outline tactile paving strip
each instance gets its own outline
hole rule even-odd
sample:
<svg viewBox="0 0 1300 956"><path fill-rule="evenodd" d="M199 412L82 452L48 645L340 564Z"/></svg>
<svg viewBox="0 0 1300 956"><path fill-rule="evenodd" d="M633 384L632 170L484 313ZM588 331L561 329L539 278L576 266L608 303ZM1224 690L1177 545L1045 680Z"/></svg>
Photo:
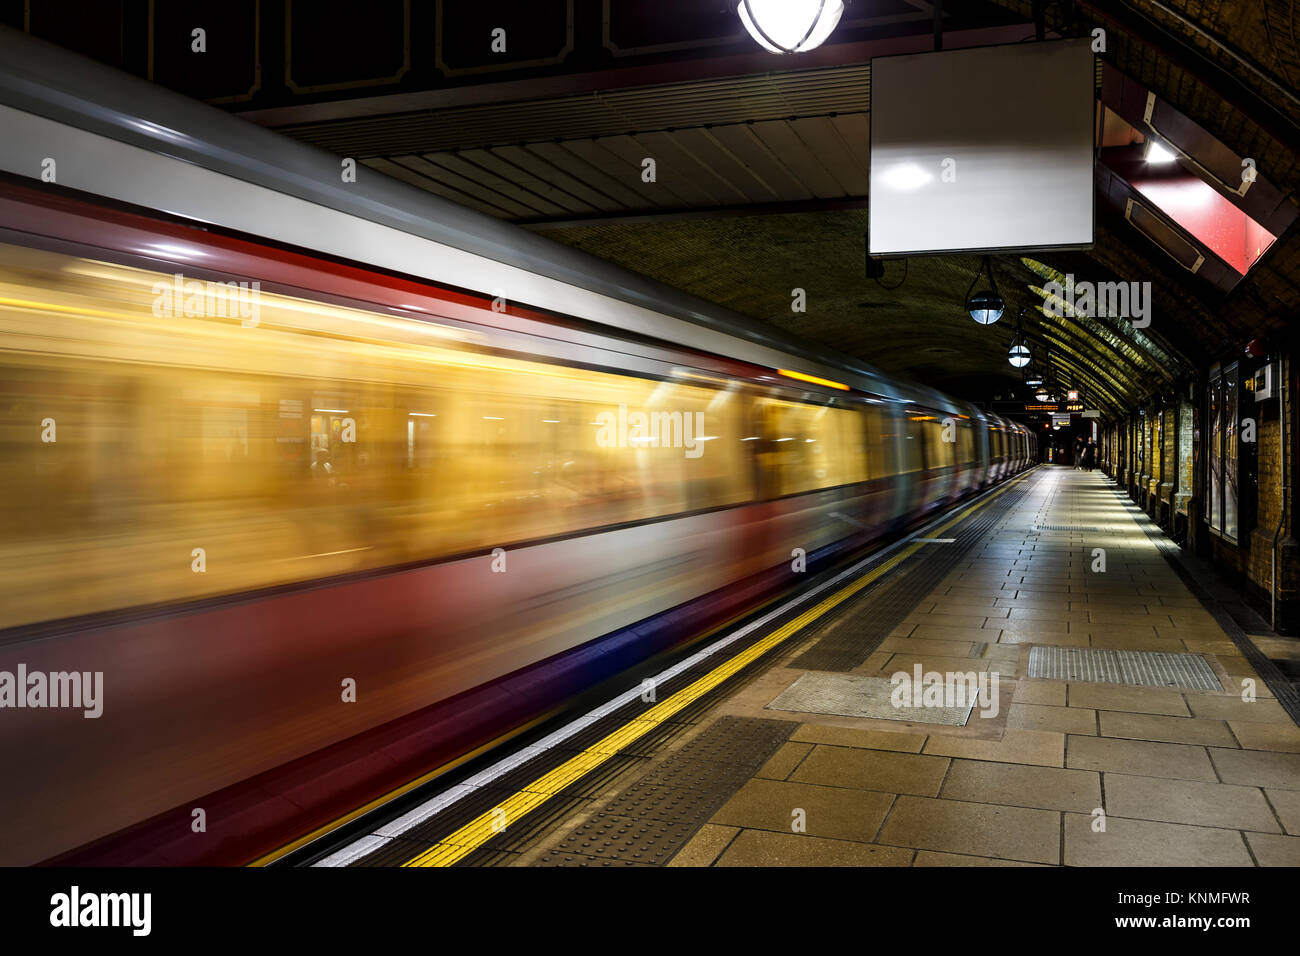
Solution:
<svg viewBox="0 0 1300 956"><path fill-rule="evenodd" d="M1205 659L1199 655L1158 652L1047 646L1033 646L1030 650L1027 677L1035 678L1158 687L1169 687L1220 692L1224 689Z"/></svg>
<svg viewBox="0 0 1300 956"><path fill-rule="evenodd" d="M767 705L766 709L805 713L899 720L956 726L965 726L976 701L973 686L969 695L965 684L953 684L949 693L945 687L945 699L965 701L962 706L895 706L893 700L895 686L890 679L833 673L808 672L804 674ZM916 696L924 692L924 685L911 696Z"/></svg>
<svg viewBox="0 0 1300 956"><path fill-rule="evenodd" d="M555 851L560 854L576 854L612 858L656 865L664 865L690 837L698 827L697 823L667 821L649 817L624 817L604 812L579 825L556 846Z"/></svg>
<svg viewBox="0 0 1300 956"><path fill-rule="evenodd" d="M976 544L1014 508L1029 491L1023 484L1019 489L1007 491L966 520L957 528L943 533L955 537L953 543L927 547L808 628L807 637L816 641L792 662L792 667L815 671L844 672L860 666L883 641L960 562Z"/></svg>
<svg viewBox="0 0 1300 956"><path fill-rule="evenodd" d="M715 799L710 791L678 786L639 783L613 798L605 808L610 814L670 821L696 819L703 813L713 814Z"/></svg>
<svg viewBox="0 0 1300 956"><path fill-rule="evenodd" d="M555 867L642 867L655 866L656 864L628 859L609 857L601 857L557 851L552 851L545 854L539 858L536 865Z"/></svg>
<svg viewBox="0 0 1300 956"><path fill-rule="evenodd" d="M786 742L799 723L790 721L723 716L640 780L615 797L604 810L578 826L534 862L542 866L603 865L596 861L659 865L667 863L708 819Z"/></svg>

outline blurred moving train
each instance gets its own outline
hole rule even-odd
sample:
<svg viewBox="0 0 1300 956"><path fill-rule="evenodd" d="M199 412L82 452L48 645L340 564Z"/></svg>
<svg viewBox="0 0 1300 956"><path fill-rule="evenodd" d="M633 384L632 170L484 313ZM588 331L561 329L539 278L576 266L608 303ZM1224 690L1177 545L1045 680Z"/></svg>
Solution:
<svg viewBox="0 0 1300 956"><path fill-rule="evenodd" d="M344 183L335 158L3 28L0 35L0 673L103 673L101 716L53 707L0 708L0 747L9 774L0 797L0 862L240 863L536 719L578 689L748 610L792 581L792 549L828 562L1022 470L1037 458L1034 436L1017 424L762 328L710 305L368 171Z"/></svg>

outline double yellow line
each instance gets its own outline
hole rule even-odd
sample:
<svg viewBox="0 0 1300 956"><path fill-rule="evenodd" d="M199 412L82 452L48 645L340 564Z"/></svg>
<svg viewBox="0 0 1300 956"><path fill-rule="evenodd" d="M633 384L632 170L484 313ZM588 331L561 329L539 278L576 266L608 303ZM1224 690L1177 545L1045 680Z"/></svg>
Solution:
<svg viewBox="0 0 1300 956"><path fill-rule="evenodd" d="M671 717L896 567L922 547L923 543L913 543L850 584L723 663L709 673L573 757L443 839L434 846L405 862L403 866L426 867L451 866L480 847L510 824L518 821ZM969 507L930 534L937 534L952 527L1021 481L1023 477Z"/></svg>

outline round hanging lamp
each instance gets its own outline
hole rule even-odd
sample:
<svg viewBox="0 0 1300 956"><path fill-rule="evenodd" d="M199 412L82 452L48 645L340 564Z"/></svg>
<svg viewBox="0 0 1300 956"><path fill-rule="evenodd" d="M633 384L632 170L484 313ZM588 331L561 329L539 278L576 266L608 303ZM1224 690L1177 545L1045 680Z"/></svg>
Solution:
<svg viewBox="0 0 1300 956"><path fill-rule="evenodd" d="M843 0L739 0L737 12L747 31L759 44L772 53L785 54L805 52L821 45L839 22L843 11Z"/></svg>
<svg viewBox="0 0 1300 956"><path fill-rule="evenodd" d="M988 256L984 256L980 266L968 290L965 306L972 319L983 325L990 325L995 323L1002 317L1006 303L998 292L991 268L991 264ZM987 273L989 288L977 292L973 291L982 273Z"/></svg>

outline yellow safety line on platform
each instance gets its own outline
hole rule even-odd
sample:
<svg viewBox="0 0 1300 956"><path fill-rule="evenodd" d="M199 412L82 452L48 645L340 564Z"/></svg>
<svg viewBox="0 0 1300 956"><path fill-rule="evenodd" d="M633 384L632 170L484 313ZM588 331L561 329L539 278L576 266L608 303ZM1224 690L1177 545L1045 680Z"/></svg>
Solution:
<svg viewBox="0 0 1300 956"><path fill-rule="evenodd" d="M534 727L551 717L553 713L549 712L501 736L371 800L365 804L254 860L246 865L251 868L268 866L292 852L346 824L366 813L377 808L481 755Z"/></svg>
<svg viewBox="0 0 1300 956"><path fill-rule="evenodd" d="M756 643L735 655L706 675L549 772L407 862L403 866L434 867L451 866L481 846L507 826L517 821L605 762L612 756L773 649L892 569L921 548L921 544L911 544L899 553ZM983 500L972 505L931 533L936 534L955 525L1023 480L1023 475Z"/></svg>

